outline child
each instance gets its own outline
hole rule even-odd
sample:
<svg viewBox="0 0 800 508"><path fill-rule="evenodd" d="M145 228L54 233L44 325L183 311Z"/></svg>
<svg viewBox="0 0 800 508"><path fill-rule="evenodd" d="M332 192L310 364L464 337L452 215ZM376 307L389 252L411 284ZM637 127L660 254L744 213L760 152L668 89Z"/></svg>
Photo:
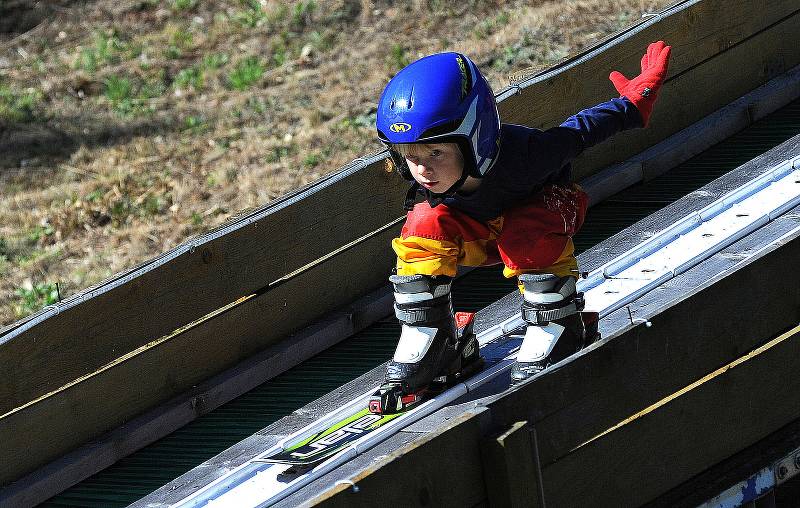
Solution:
<svg viewBox="0 0 800 508"><path fill-rule="evenodd" d="M512 382L520 382L581 348L588 337L579 313L583 307L582 295L576 293L577 264L572 237L582 225L587 206L587 195L570 180L570 163L580 152L623 130L646 126L659 89L665 79L671 48L661 41L650 44L641 62L641 74L630 81L615 71L608 77L622 96L579 112L557 127L543 131L516 125L501 124L492 90L473 62L462 54L448 53L430 55L405 67L386 85L377 108L378 137L388 146L392 159L402 176L413 182L406 197L407 221L392 246L397 255L396 275L389 277L395 288L395 311L403 327L394 358L389 364L382 392L392 388L407 396L421 390L439 376L456 373L480 361L475 337L458 340L449 289L458 265L477 266L503 262L505 277L517 277L523 294L522 314L529 327L512 370ZM414 205L417 194L424 194L425 200Z"/></svg>

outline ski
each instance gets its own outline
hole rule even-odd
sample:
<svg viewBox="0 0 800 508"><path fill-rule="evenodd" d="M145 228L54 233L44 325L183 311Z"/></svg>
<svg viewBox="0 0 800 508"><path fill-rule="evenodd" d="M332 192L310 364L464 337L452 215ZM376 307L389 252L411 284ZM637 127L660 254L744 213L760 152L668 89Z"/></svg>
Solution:
<svg viewBox="0 0 800 508"><path fill-rule="evenodd" d="M346 449L356 440L366 436L400 415L402 413L387 414L383 415L371 413L367 407L353 414L325 429L314 434L272 456L261 459L261 462L292 465L303 467L312 467L337 454Z"/></svg>

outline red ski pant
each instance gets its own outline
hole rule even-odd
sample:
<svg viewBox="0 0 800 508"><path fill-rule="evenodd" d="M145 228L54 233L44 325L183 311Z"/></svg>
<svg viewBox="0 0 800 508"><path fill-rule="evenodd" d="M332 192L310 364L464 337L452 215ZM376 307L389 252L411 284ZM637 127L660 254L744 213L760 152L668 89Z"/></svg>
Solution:
<svg viewBox="0 0 800 508"><path fill-rule="evenodd" d="M477 220L455 209L442 205L433 208L426 202L419 203L409 212L400 237L394 239L392 245L397 257L397 274L402 275L440 275L455 276L458 266L477 266L504 263L504 276L510 278L526 272L550 273L560 276L577 276L577 264L572 237L582 225L588 205L588 197L576 184L547 186L523 204L505 211L501 216L486 222Z"/></svg>

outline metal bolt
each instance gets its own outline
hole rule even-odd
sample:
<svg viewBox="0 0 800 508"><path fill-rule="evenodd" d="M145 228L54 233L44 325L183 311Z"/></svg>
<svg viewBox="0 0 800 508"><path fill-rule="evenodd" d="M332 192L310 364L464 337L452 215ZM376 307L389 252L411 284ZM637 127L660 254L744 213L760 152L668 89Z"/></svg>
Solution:
<svg viewBox="0 0 800 508"><path fill-rule="evenodd" d="M794 461L794 465L796 469L800 469L800 454L799 454L795 456Z"/></svg>
<svg viewBox="0 0 800 508"><path fill-rule="evenodd" d="M788 474L788 467L785 465L781 465L778 470L777 473L778 479L782 480L785 479Z"/></svg>
<svg viewBox="0 0 800 508"><path fill-rule="evenodd" d="M360 489L359 488L351 479L344 479L346 480L341 480L337 481L335 485L343 484L346 485L350 485L353 493L358 493Z"/></svg>

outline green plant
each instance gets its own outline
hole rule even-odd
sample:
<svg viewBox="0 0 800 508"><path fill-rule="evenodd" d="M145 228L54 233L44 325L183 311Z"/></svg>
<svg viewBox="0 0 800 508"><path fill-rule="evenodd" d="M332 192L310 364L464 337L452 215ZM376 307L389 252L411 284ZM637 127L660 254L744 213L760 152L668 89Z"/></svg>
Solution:
<svg viewBox="0 0 800 508"><path fill-rule="evenodd" d="M188 10L195 8L198 4L198 0L172 0L172 4L174 9L179 11Z"/></svg>
<svg viewBox="0 0 800 508"><path fill-rule="evenodd" d="M133 42L128 45L124 55L126 57L129 59L133 59L138 58L143 54L145 47L143 43L136 41L138 42Z"/></svg>
<svg viewBox="0 0 800 508"><path fill-rule="evenodd" d="M205 130L206 126L204 119L200 116L190 115L184 120L184 124L185 130L189 131L195 134L199 133Z"/></svg>
<svg viewBox="0 0 800 508"><path fill-rule="evenodd" d="M112 105L115 110L124 115L132 112L134 106L133 89L133 84L130 78L113 75L104 80L105 89L104 94L106 98Z"/></svg>
<svg viewBox="0 0 800 508"><path fill-rule="evenodd" d="M301 29L307 25L311 20L313 13L316 9L316 2L313 0L306 0L308 1L300 0L294 7L291 24L296 28Z"/></svg>
<svg viewBox="0 0 800 508"><path fill-rule="evenodd" d="M224 53L219 53L215 54L209 54L204 56L203 61L203 67L207 69L218 69L222 67L228 63L229 59L228 55Z"/></svg>
<svg viewBox="0 0 800 508"><path fill-rule="evenodd" d="M161 197L154 195L150 195L145 198L142 204L141 211L140 215L147 216L153 216L157 215L162 212L165 207L164 205L164 201Z"/></svg>
<svg viewBox="0 0 800 508"><path fill-rule="evenodd" d="M507 13L501 13L493 18L484 19L473 29L473 33L477 39L484 39L509 22L510 18Z"/></svg>
<svg viewBox="0 0 800 508"><path fill-rule="evenodd" d="M232 183L236 181L238 177L238 169L234 168L230 168L226 170L225 174L225 178L228 183Z"/></svg>
<svg viewBox="0 0 800 508"><path fill-rule="evenodd" d="M258 0L241 0L241 3L244 7L242 11L238 11L234 16L235 20L242 25L247 27L254 28L259 26L267 20L267 15L263 10Z"/></svg>
<svg viewBox="0 0 800 508"><path fill-rule="evenodd" d="M0 83L0 119L8 121L21 123L32 121L35 117L34 113L37 106L41 101L43 96L42 92L32 88L22 91L18 91Z"/></svg>
<svg viewBox="0 0 800 508"><path fill-rule="evenodd" d="M276 146L272 148L272 152L266 156L266 162L271 163L279 162L282 160L287 158L296 153L296 145L292 144L288 146Z"/></svg>
<svg viewBox="0 0 800 508"><path fill-rule="evenodd" d="M133 90L133 86L132 82L129 78L113 75L104 80L106 98L113 103L118 103L132 98Z"/></svg>
<svg viewBox="0 0 800 508"><path fill-rule="evenodd" d="M101 64L114 63L119 60L119 54L126 50L126 46L117 35L115 30L110 32L95 32L92 45L82 48L76 62L76 66L88 72L95 72Z"/></svg>
<svg viewBox="0 0 800 508"><path fill-rule="evenodd" d="M46 69L46 67L45 63L41 57L36 57L36 58L32 64L31 64L34 69L39 73L44 73Z"/></svg>
<svg viewBox="0 0 800 508"><path fill-rule="evenodd" d="M320 164L321 160L321 155L313 153L306 156L303 161L304 165L310 168L313 168Z"/></svg>
<svg viewBox="0 0 800 508"><path fill-rule="evenodd" d="M341 121L341 126L344 128L373 128L376 122L376 112L371 112L373 113L364 114L353 117L346 118Z"/></svg>
<svg viewBox="0 0 800 508"><path fill-rule="evenodd" d="M503 47L503 54L493 62L493 67L498 70L506 70L510 68L520 61L524 59L524 55L525 53L524 48L518 45Z"/></svg>
<svg viewBox="0 0 800 508"><path fill-rule="evenodd" d="M238 90L244 90L248 88L262 77L265 70L263 65L257 56L251 56L238 63L233 71L228 76L229 83L232 88Z"/></svg>
<svg viewBox="0 0 800 508"><path fill-rule="evenodd" d="M137 212L135 204L133 203L128 195L123 195L111 201L107 206L107 213L111 219L113 226L118 226L130 223Z"/></svg>
<svg viewBox="0 0 800 508"><path fill-rule="evenodd" d="M163 80L163 72L157 76L141 84L138 88L132 79L124 76L111 75L104 82L104 95L117 113L126 116L152 112L154 110L146 103L150 99L161 96L167 90Z"/></svg>
<svg viewBox="0 0 800 508"><path fill-rule="evenodd" d="M28 240L32 243L36 243L43 238L50 236L54 234L54 230L51 225L47 224L45 225L38 225L32 228L31 229L28 234Z"/></svg>
<svg viewBox="0 0 800 508"><path fill-rule="evenodd" d="M192 225L194 226L198 226L202 225L203 221L203 217L200 213L196 212L192 212L191 219Z"/></svg>
<svg viewBox="0 0 800 508"><path fill-rule="evenodd" d="M255 97L249 97L247 100L247 105L248 109L257 115L262 115L266 112L267 108L267 102L263 98Z"/></svg>
<svg viewBox="0 0 800 508"><path fill-rule="evenodd" d="M286 47L282 44L277 44L273 49L273 53L272 58L276 66L280 67L286 62L287 58L287 51Z"/></svg>
<svg viewBox="0 0 800 508"><path fill-rule="evenodd" d="M194 40L193 35L190 31L174 27L170 30L167 48L165 51L165 57L172 59L176 59L182 56L184 51L191 48Z"/></svg>
<svg viewBox="0 0 800 508"><path fill-rule="evenodd" d="M317 31L313 31L309 36L309 43L315 48L319 51L324 51L328 50L332 48L335 41L335 35L332 33L327 31L324 33Z"/></svg>
<svg viewBox="0 0 800 508"><path fill-rule="evenodd" d="M141 86L137 95L138 103L142 107L146 100L162 96L166 92L167 88L164 79L163 69L157 76L144 82Z"/></svg>
<svg viewBox="0 0 800 508"><path fill-rule="evenodd" d="M175 88L186 89L191 88L195 90L201 90L204 84L204 77L201 71L195 67L191 67L180 70L174 80L173 85Z"/></svg>
<svg viewBox="0 0 800 508"><path fill-rule="evenodd" d="M170 44L174 45L181 48L187 48L191 46L193 42L193 34L189 31L182 29L176 29L171 33L170 38Z"/></svg>
<svg viewBox="0 0 800 508"><path fill-rule="evenodd" d="M391 52L391 60L393 65L395 69L399 70L409 65L410 61L407 55L406 49L402 45L398 44L393 44Z"/></svg>
<svg viewBox="0 0 800 508"><path fill-rule="evenodd" d="M15 294L19 299L18 303L14 306L14 312L18 318L34 313L42 307L56 303L59 299L58 289L55 283L40 283L27 287L23 287L15 289Z"/></svg>
<svg viewBox="0 0 800 508"><path fill-rule="evenodd" d="M94 203L97 202L105 195L106 191L102 187L94 190L85 196L84 200L90 203Z"/></svg>

